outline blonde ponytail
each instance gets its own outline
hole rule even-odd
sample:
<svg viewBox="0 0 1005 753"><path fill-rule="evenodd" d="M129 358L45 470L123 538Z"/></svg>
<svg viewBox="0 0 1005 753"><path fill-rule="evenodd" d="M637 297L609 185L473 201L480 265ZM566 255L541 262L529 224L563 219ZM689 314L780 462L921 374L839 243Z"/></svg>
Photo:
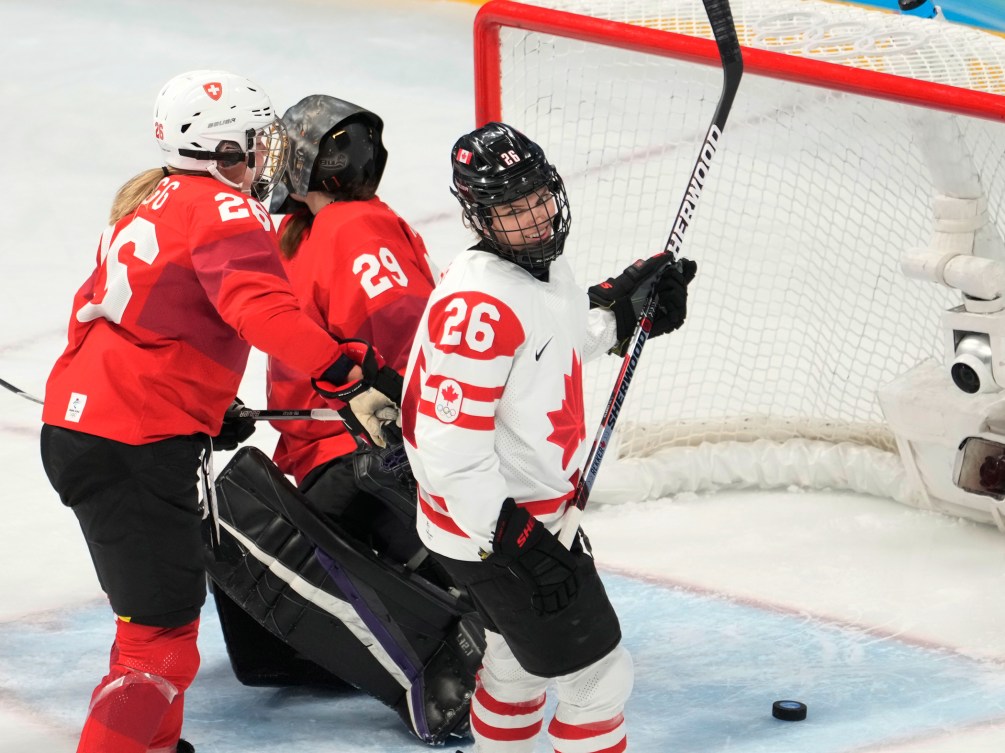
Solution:
<svg viewBox="0 0 1005 753"><path fill-rule="evenodd" d="M135 212L142 202L149 197L158 183L165 177L180 175L187 175L208 176L207 171L191 170L180 170L164 166L147 170L133 177L120 187L113 201L109 219L110 224L114 224L124 217Z"/></svg>
<svg viewBox="0 0 1005 753"><path fill-rule="evenodd" d="M165 177L165 170L161 168L153 168L145 171L133 177L120 187L114 199L110 212L109 223L114 224L124 217L134 212L139 206L150 194L159 181Z"/></svg>

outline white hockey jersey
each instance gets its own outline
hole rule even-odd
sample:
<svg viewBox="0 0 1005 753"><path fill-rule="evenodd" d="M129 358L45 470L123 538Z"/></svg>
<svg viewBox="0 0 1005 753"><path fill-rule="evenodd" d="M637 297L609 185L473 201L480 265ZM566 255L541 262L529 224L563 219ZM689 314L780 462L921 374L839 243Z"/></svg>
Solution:
<svg viewBox="0 0 1005 753"><path fill-rule="evenodd" d="M590 309L586 291L576 284L567 261L561 257L551 264L549 279L542 282L514 264L483 250L466 250L451 263L429 300L409 357L402 408L404 444L419 488L417 525L420 538L429 549L453 559L473 561L491 550L491 539L503 499L512 497L556 534L575 489L587 450L582 384L582 362L607 351L615 343L616 327L611 312Z"/></svg>

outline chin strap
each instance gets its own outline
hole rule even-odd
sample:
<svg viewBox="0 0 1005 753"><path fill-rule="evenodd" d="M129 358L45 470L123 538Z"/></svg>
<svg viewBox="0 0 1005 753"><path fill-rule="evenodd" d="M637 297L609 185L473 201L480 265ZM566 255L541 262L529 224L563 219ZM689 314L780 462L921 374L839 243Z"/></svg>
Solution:
<svg viewBox="0 0 1005 753"><path fill-rule="evenodd" d="M208 163L207 170L215 179L245 194L250 195L252 186L254 179L254 171L249 168L245 164L244 180L239 184L224 177L220 171L216 161L212 161Z"/></svg>

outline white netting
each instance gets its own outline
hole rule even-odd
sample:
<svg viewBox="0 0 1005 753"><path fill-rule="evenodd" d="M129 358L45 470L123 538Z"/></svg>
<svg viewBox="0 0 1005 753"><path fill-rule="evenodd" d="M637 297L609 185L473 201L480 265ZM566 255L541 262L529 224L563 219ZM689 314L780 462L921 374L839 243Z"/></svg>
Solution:
<svg viewBox="0 0 1005 753"><path fill-rule="evenodd" d="M745 46L833 62L869 70L997 94L1005 94L1005 45L999 36L960 25L947 24L933 25L931 20L825 0L732 0L730 4L739 42ZM702 3L696 0L527 0L527 4L687 35L713 39Z"/></svg>
<svg viewBox="0 0 1005 753"><path fill-rule="evenodd" d="M876 399L876 389L927 357L941 357L940 312L960 301L956 291L904 278L897 265L904 250L927 246L932 236L932 200L937 193L984 194L999 234L1005 221L1005 127L1001 123L755 75L747 70L683 250L700 264L684 329L647 345L619 422L620 454L639 457L675 444L794 437L895 448ZM662 250L722 87L722 69L512 28L500 29L502 118L540 142L567 182L574 221L566 252L582 281L589 284L611 275L636 258ZM1005 93L1005 40L974 29L814 0L733 0L733 15L743 44L993 93ZM580 2L549 0L532 4L712 38L701 1L693 0ZM607 400L619 361L607 359L586 374L590 432Z"/></svg>

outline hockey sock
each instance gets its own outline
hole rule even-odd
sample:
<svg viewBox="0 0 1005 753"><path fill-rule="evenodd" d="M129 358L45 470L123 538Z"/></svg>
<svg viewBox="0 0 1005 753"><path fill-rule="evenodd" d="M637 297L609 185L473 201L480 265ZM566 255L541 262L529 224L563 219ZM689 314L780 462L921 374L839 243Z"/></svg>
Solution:
<svg viewBox="0 0 1005 753"><path fill-rule="evenodd" d="M151 748L173 750L180 735L183 709L182 694L190 684L198 669L199 659L196 643L198 620L178 628L164 628L140 625L116 619L116 637L112 647L109 672L95 689L76 753L147 753Z"/></svg>
<svg viewBox="0 0 1005 753"><path fill-rule="evenodd" d="M174 753L182 728L184 707L184 693L179 692L164 714L157 731L150 740L148 753Z"/></svg>
<svg viewBox="0 0 1005 753"><path fill-rule="evenodd" d="M623 753L627 748L626 726L623 711L632 689L634 673L631 657L624 647L620 645L600 660L574 673L560 677L557 682L558 703L548 731L554 750L563 753Z"/></svg>
<svg viewBox="0 0 1005 753"><path fill-rule="evenodd" d="M471 729L478 753L533 753L536 739L542 728L545 700L544 694L526 702L506 702L493 697L480 682L471 703Z"/></svg>
<svg viewBox="0 0 1005 753"><path fill-rule="evenodd" d="M557 717L551 720L548 730L548 734L556 752L567 753L623 753L627 748L627 739L623 714L619 714L615 717L606 721L581 724L569 724L559 721Z"/></svg>

